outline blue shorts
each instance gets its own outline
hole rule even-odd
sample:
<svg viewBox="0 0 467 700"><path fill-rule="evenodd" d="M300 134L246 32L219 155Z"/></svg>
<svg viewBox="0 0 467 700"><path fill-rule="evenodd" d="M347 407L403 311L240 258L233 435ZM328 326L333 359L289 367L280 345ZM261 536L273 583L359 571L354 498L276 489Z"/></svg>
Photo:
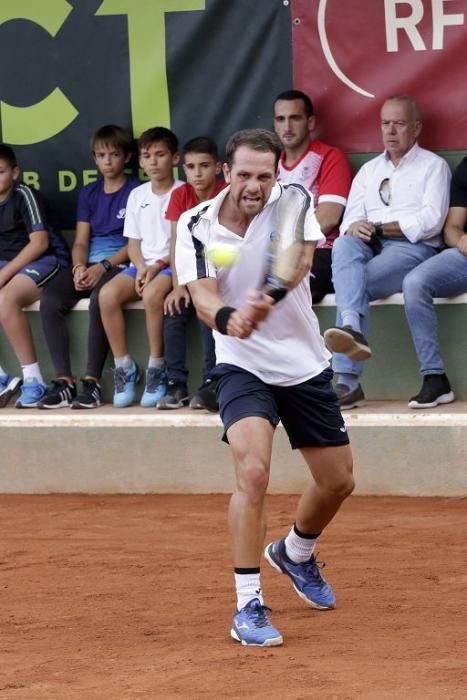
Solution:
<svg viewBox="0 0 467 700"><path fill-rule="evenodd" d="M266 384L250 372L229 364L219 364L214 371L213 378L219 379L216 390L220 413L224 427L223 441L229 442L225 434L233 424L243 418L257 416L267 419L274 427L281 421L288 436L292 448L297 449L310 447L340 446L349 444L349 439L336 394L331 383L333 375L332 369L328 368L316 377L294 386L278 386Z"/></svg>
<svg viewBox="0 0 467 700"><path fill-rule="evenodd" d="M132 278L132 279L136 279L137 272L137 268L133 265L131 265L122 270L123 271L119 274L124 274ZM172 276L172 272L170 267L169 267L162 270L157 274L160 275Z"/></svg>
<svg viewBox="0 0 467 700"><path fill-rule="evenodd" d="M30 278L38 287L42 287L60 270L60 266L55 256L53 255L45 255L26 265L15 274L24 274ZM0 260L0 269L4 268L10 261Z"/></svg>

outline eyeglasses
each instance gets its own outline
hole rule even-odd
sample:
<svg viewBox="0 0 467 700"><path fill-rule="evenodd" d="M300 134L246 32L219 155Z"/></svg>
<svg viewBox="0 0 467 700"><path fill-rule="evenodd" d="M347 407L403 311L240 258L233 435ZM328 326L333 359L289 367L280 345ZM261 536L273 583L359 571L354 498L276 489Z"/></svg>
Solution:
<svg viewBox="0 0 467 700"><path fill-rule="evenodd" d="M389 206L391 201L391 189L390 178L384 178L381 182L378 190L380 198L384 205Z"/></svg>

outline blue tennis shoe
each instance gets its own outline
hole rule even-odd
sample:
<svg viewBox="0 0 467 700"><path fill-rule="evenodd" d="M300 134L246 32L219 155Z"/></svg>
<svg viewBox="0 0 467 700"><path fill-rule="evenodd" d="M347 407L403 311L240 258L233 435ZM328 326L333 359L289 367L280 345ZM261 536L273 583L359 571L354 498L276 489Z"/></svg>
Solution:
<svg viewBox="0 0 467 700"><path fill-rule="evenodd" d="M38 407L39 403L46 397L48 390L48 386L40 382L34 377L29 377L24 380L21 386L21 393L15 404L16 408L33 408Z"/></svg>
<svg viewBox="0 0 467 700"><path fill-rule="evenodd" d="M282 645L283 641L282 637L278 630L273 626L268 618L267 613L270 609L263 605L257 597L248 603L239 611L234 614L231 632L231 637L245 646L260 646L262 647Z"/></svg>
<svg viewBox="0 0 467 700"><path fill-rule="evenodd" d="M141 406L146 408L155 407L158 403L167 393L167 384L168 380L165 368L160 369L158 368L152 367L147 369L146 374L146 382L145 389L140 402Z"/></svg>
<svg viewBox="0 0 467 700"><path fill-rule="evenodd" d="M114 379L114 386L113 405L118 408L124 408L129 406L134 402L136 394L136 385L140 378L138 367L135 362L132 362L132 366L127 369L120 367L113 369Z"/></svg>
<svg viewBox="0 0 467 700"><path fill-rule="evenodd" d="M308 605L316 609L322 610L336 608L336 599L332 589L321 574L319 566L313 554L309 560L302 563L296 563L290 560L286 553L284 538L268 544L264 552L264 556L271 566L279 572L287 575L291 579L293 587L301 599Z"/></svg>

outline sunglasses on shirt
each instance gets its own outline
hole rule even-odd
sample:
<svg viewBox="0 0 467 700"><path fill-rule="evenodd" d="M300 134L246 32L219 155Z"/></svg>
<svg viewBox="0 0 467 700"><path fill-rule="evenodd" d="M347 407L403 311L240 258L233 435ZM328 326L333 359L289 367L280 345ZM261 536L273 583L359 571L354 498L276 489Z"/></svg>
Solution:
<svg viewBox="0 0 467 700"><path fill-rule="evenodd" d="M390 178L385 177L381 182L378 191L380 198L384 205L389 206L391 201L391 187Z"/></svg>

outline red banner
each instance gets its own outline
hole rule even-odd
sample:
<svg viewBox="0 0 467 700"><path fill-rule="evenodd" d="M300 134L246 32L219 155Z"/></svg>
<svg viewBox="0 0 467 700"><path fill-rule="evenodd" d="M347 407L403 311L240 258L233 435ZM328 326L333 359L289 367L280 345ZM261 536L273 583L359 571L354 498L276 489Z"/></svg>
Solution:
<svg viewBox="0 0 467 700"><path fill-rule="evenodd" d="M467 17L465 0L291 0L294 65L294 86L310 94L319 118L322 138L350 152L380 151L382 147L379 124L379 110L386 97L396 94L407 93L416 99L422 112L424 126L420 141L425 147L438 150L467 149L467 108L466 87L467 65Z"/></svg>

